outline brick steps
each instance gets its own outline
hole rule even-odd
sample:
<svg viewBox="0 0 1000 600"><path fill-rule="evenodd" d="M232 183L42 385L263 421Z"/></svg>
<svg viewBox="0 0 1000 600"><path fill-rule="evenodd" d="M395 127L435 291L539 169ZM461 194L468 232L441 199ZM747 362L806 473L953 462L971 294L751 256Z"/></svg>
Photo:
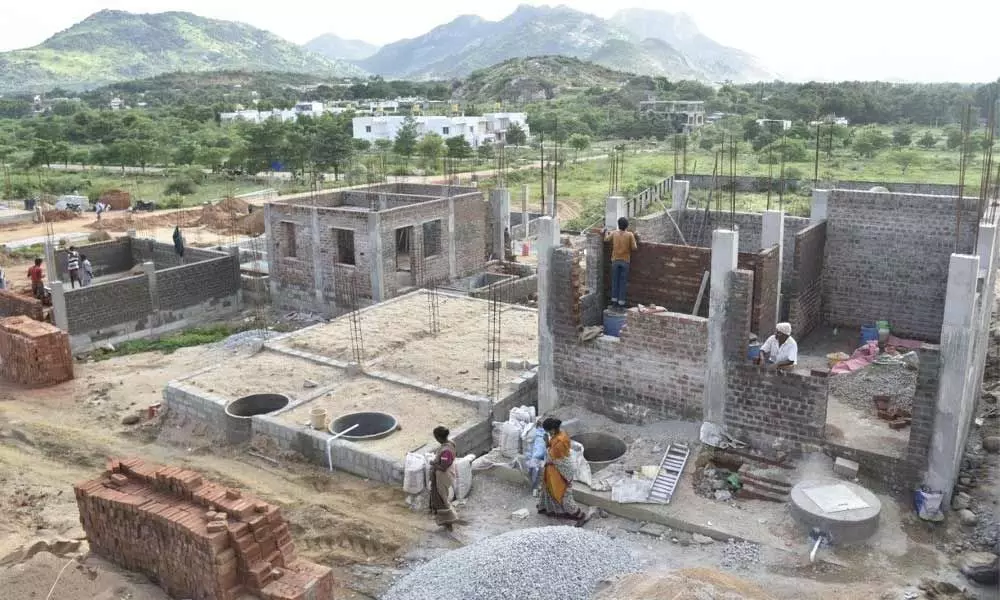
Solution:
<svg viewBox="0 0 1000 600"><path fill-rule="evenodd" d="M792 485L781 469L756 467L750 464L743 464L738 471L741 480L742 486L737 495L741 498L754 499L777 502L787 502Z"/></svg>

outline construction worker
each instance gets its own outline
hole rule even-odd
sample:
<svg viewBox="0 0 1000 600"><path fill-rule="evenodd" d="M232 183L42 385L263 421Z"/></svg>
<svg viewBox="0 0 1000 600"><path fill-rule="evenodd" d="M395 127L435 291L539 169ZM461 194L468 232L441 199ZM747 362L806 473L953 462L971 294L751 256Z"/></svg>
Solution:
<svg viewBox="0 0 1000 600"><path fill-rule="evenodd" d="M629 223L627 218L621 216L618 220L618 230L609 232L606 228L603 232L605 241L610 241L612 245L611 265L611 306L623 309L626 305L628 278L631 254L637 249L637 242L633 233L628 230Z"/></svg>
<svg viewBox="0 0 1000 600"><path fill-rule="evenodd" d="M769 337L760 348L760 353L757 359L757 363L776 369L787 370L793 369L797 361L797 343L791 336L791 327L789 323L784 322L777 324L775 333Z"/></svg>

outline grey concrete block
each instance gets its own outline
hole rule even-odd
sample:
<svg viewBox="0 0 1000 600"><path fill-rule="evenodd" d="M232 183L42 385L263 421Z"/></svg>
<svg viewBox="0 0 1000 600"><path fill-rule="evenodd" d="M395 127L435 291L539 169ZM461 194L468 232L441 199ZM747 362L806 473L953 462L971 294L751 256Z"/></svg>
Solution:
<svg viewBox="0 0 1000 600"><path fill-rule="evenodd" d="M839 475L846 478L853 479L857 477L859 466L857 462L841 457L837 457L834 463L834 472Z"/></svg>

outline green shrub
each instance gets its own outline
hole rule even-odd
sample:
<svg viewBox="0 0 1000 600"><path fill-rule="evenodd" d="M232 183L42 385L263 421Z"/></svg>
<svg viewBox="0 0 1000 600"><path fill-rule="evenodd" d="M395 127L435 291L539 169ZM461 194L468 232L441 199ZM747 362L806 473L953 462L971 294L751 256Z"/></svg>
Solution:
<svg viewBox="0 0 1000 600"><path fill-rule="evenodd" d="M195 194L197 190L198 185L195 181L185 177L171 180L167 185L163 193L168 196L186 196Z"/></svg>

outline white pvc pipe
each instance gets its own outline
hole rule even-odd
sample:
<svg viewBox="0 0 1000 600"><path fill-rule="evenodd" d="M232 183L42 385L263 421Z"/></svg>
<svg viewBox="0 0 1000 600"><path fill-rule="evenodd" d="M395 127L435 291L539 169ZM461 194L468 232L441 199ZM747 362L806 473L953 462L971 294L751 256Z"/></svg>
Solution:
<svg viewBox="0 0 1000 600"><path fill-rule="evenodd" d="M336 434L331 436L328 440L326 445L328 461L328 466L330 471L333 472L332 459L332 442L342 436L357 428L361 424L356 424Z"/></svg>
<svg viewBox="0 0 1000 600"><path fill-rule="evenodd" d="M814 563L817 552L819 547L823 541L823 536L818 536L810 554L810 563Z"/></svg>

